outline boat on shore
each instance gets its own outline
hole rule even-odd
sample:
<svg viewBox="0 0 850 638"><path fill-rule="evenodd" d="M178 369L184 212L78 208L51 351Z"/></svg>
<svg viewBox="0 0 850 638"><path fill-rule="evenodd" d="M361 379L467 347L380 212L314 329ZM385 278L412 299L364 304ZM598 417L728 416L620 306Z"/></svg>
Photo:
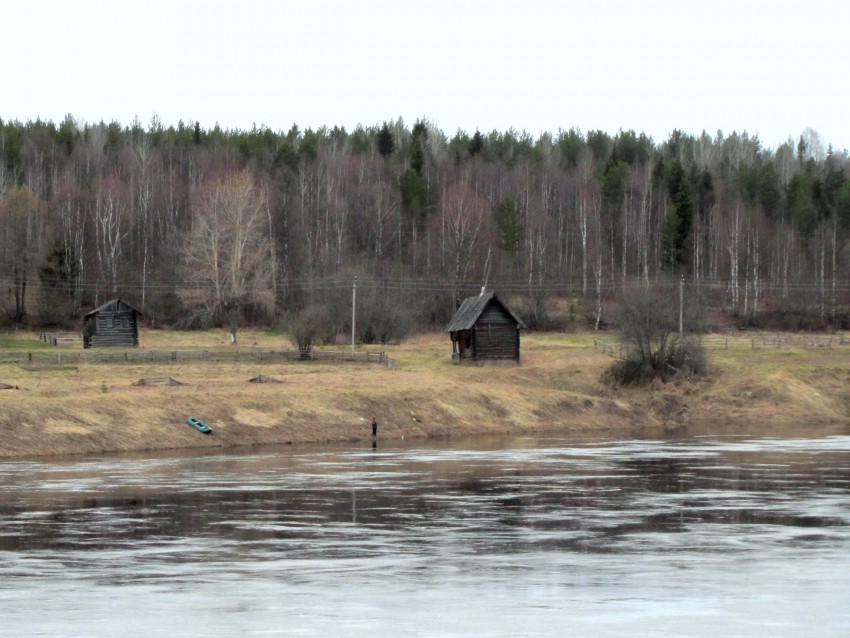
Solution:
<svg viewBox="0 0 850 638"><path fill-rule="evenodd" d="M212 428L202 421L193 416L189 416L187 420L188 424L195 428L200 432L206 434L212 434Z"/></svg>

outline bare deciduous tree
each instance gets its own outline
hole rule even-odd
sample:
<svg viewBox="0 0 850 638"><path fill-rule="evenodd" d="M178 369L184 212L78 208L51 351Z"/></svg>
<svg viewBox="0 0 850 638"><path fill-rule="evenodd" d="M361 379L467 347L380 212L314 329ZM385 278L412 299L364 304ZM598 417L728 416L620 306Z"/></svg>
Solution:
<svg viewBox="0 0 850 638"><path fill-rule="evenodd" d="M26 314L26 298L29 279L38 252L37 243L40 236L39 232L41 203L36 195L26 186L9 188L0 201L0 277L7 279L14 298L14 310L11 319L16 322L22 321Z"/></svg>
<svg viewBox="0 0 850 638"><path fill-rule="evenodd" d="M625 293L620 301L619 320L622 340L627 349L626 358L616 362L607 373L608 378L617 383L625 385L644 383L656 378L664 380L677 375L703 374L707 368L702 346L689 332L697 323L699 315L697 304L690 300L686 303L680 298L677 286L671 283L661 285L654 289L637 289ZM680 316L685 331L680 333Z"/></svg>
<svg viewBox="0 0 850 638"><path fill-rule="evenodd" d="M441 200L442 215L441 219L444 271L451 284L454 301L459 305L461 290L467 283L471 267L476 258L477 245L485 218L486 203L464 184L456 184L444 191Z"/></svg>
<svg viewBox="0 0 850 638"><path fill-rule="evenodd" d="M298 348L301 359L309 359L314 341L324 332L328 331L329 319L329 311L324 305L313 305L304 309L292 318L289 323L288 328L292 343Z"/></svg>
<svg viewBox="0 0 850 638"><path fill-rule="evenodd" d="M184 262L189 285L183 290L184 301L202 306L205 311L217 317L226 316L229 322L232 344L237 343L237 320L241 311L250 306L270 308L274 301L271 258L272 253L267 231L268 196L247 172L239 172L201 185L194 198L194 219L187 240Z"/></svg>
<svg viewBox="0 0 850 638"><path fill-rule="evenodd" d="M97 184L94 202L91 212L94 223L98 264L103 281L107 283L110 293L114 294L118 292L118 276L123 254L124 241L129 231L127 218L129 205L126 185L115 177L102 180Z"/></svg>

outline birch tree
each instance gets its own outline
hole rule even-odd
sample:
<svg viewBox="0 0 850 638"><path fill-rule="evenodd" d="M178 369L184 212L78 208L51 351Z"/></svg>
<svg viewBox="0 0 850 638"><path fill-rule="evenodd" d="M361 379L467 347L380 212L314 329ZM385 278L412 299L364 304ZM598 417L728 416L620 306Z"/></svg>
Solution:
<svg viewBox="0 0 850 638"><path fill-rule="evenodd" d="M485 217L485 202L464 184L455 184L443 192L441 199L441 211L443 243L444 249L443 260L445 271L451 284L454 304L459 304L461 290L467 282L472 264L475 259L476 251Z"/></svg>
<svg viewBox="0 0 850 638"><path fill-rule="evenodd" d="M150 240L153 230L151 221L153 204L155 192L154 165L153 155L149 140L146 136L142 136L132 147L132 174L130 180L131 195L135 214L136 232L136 250L141 253L139 257L141 272L141 283L140 308L145 311L152 248Z"/></svg>
<svg viewBox="0 0 850 638"><path fill-rule="evenodd" d="M97 258L102 282L106 283L110 294L118 293L119 275L119 268L122 262L124 240L128 234L128 203L126 187L119 179L110 177L99 182L96 186L95 200L91 212L95 229Z"/></svg>
<svg viewBox="0 0 850 638"><path fill-rule="evenodd" d="M590 238L589 228L592 214L598 215L598 211L592 212L593 204L597 198L597 194L593 177L593 162L591 154L586 150L581 153L579 161L579 176L577 202L577 214L581 245L581 259L582 295L586 297L588 290L588 264L589 254L588 249Z"/></svg>
<svg viewBox="0 0 850 638"><path fill-rule="evenodd" d="M232 345L237 343L237 325L239 314L249 306L271 308L274 301L271 260L272 250L267 231L268 209L268 195L247 172L240 172L203 184L195 195L193 203L194 211L193 223L186 242L185 267L188 286L181 292L186 302L200 305L208 316L226 318L229 324Z"/></svg>

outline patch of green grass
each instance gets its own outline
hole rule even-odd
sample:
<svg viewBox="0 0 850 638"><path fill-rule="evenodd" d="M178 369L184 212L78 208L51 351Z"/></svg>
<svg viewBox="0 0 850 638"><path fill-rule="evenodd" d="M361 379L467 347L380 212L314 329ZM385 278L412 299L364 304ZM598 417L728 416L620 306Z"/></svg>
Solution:
<svg viewBox="0 0 850 638"><path fill-rule="evenodd" d="M0 333L0 349L7 350L39 350L47 348L51 346L33 337L30 333L21 334L7 333Z"/></svg>

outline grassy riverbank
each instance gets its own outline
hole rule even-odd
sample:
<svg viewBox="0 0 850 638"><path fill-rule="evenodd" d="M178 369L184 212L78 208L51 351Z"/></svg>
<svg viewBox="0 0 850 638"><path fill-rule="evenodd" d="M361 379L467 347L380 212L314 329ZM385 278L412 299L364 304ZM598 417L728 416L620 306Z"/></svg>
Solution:
<svg viewBox="0 0 850 638"><path fill-rule="evenodd" d="M423 335L384 350L396 361L393 370L374 363L200 362L195 363L34 365L7 363L0 365L0 382L18 387L0 392L0 457L205 447L228 447L288 443L362 440L370 437L369 420L375 415L380 423L379 438L460 436L474 434L517 434L559 430L655 435L674 431L739 432L779 432L811 423L833 423L837 431L846 431L850 409L850 345L827 348L752 348L749 337L707 348L712 370L709 380L661 384L639 389L611 389L599 379L612 360L594 346L594 334L523 334L522 365L471 367L452 364L449 338L442 334ZM169 350L181 348L230 349L224 331L193 333L142 331L141 350ZM243 350L288 348L285 338L247 330L240 335ZM0 348L23 352L42 346L33 335L20 334L0 338ZM215 428L211 436L202 435L185 424L188 415L197 416ZM183 385L133 385L140 379L172 377ZM282 382L257 384L247 382L260 374Z"/></svg>

